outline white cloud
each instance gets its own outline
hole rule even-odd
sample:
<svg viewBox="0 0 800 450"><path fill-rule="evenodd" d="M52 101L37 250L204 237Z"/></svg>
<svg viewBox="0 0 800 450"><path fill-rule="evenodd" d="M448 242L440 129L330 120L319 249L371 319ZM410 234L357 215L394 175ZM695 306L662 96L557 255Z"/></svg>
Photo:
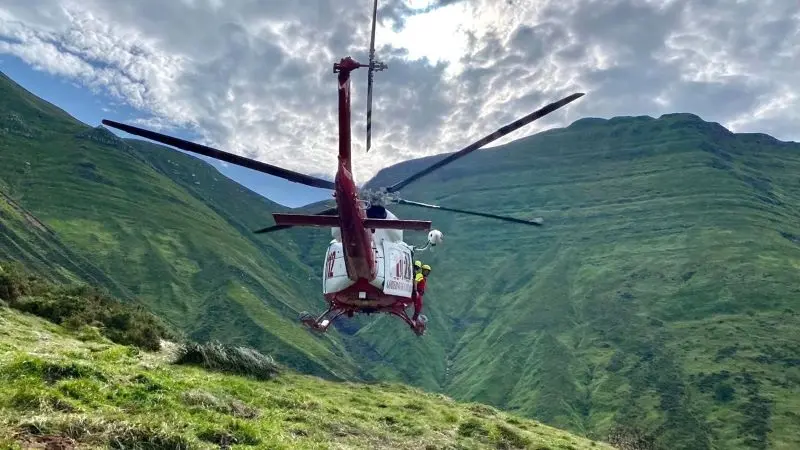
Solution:
<svg viewBox="0 0 800 450"><path fill-rule="evenodd" d="M380 39L376 38L377 44L386 43L408 50L408 58L415 59L426 58L433 62L446 62L450 65L448 75L454 76L461 72L462 68L459 60L467 49L469 36L467 32L476 28L475 8L468 2L456 2L425 13L417 14L406 19L404 28L396 32L390 29L381 29ZM421 4L418 9L425 10L432 2L416 2Z"/></svg>
<svg viewBox="0 0 800 450"><path fill-rule="evenodd" d="M800 140L800 101L795 75L800 72L800 4L795 0L708 1L560 0L529 2L519 0L379 0L378 58L389 64L389 70L375 74L373 149L364 155L366 72L357 70L353 76L353 142L357 178L363 182L381 168L400 160L454 150L545 104L578 90L589 95L534 125L523 128L501 142L582 117L692 112L740 131L764 131L783 139ZM36 67L108 93L142 112L133 122L168 131L173 126L193 126L210 145L304 172L332 174L337 157L336 84L331 63L348 54L366 63L371 12L367 2L320 0L301 2L242 0L203 0L118 2L109 0L6 0L0 8L0 53L16 55Z"/></svg>

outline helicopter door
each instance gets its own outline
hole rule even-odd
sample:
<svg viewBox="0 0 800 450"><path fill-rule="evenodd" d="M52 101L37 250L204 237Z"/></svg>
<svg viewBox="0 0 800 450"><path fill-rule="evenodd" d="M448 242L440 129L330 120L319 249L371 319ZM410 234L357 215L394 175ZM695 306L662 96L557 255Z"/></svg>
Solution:
<svg viewBox="0 0 800 450"><path fill-rule="evenodd" d="M391 241L383 241L385 266L384 269L385 282L383 292L388 295L393 295L410 298L413 288L413 264L411 250L408 246L403 243L389 242Z"/></svg>
<svg viewBox="0 0 800 450"><path fill-rule="evenodd" d="M372 241L372 246L373 252L375 256L376 268L376 275L375 279L370 282L371 285L379 289L383 289L385 278L385 259L384 246L380 245L376 245L374 238Z"/></svg>
<svg viewBox="0 0 800 450"><path fill-rule="evenodd" d="M348 277L345 263L342 243L333 241L330 245L326 254L323 270L323 294L326 294L341 291L355 283Z"/></svg>

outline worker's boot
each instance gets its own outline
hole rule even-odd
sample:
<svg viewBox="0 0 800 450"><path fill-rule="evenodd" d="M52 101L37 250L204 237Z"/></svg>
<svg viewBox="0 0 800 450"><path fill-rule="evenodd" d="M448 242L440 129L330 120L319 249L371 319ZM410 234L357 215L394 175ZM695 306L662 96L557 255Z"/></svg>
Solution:
<svg viewBox="0 0 800 450"><path fill-rule="evenodd" d="M325 331L329 322L327 319L323 320L322 323L318 323L316 317L311 314L307 312L302 312L299 318L302 323L313 330L320 331Z"/></svg>
<svg viewBox="0 0 800 450"><path fill-rule="evenodd" d="M419 317L413 320L414 324L413 328L416 334L420 336L425 334L427 319L426 315L420 315Z"/></svg>

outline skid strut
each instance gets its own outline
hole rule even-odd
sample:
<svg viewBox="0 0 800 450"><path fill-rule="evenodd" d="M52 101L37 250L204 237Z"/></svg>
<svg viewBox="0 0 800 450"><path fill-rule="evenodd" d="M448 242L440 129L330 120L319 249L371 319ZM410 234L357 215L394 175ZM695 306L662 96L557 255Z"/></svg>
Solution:
<svg viewBox="0 0 800 450"><path fill-rule="evenodd" d="M426 323L425 316L421 315L419 317L424 319L416 322L409 317L405 309L405 305L396 304L389 309L385 311L400 318L404 320L418 336L424 335L426 327Z"/></svg>
<svg viewBox="0 0 800 450"><path fill-rule="evenodd" d="M341 315L347 312L345 308L331 306L326 311L316 318L308 312L304 312L300 314L300 321L310 328L317 331L323 332Z"/></svg>
<svg viewBox="0 0 800 450"><path fill-rule="evenodd" d="M345 314L349 317L353 316L355 311L351 308L343 308L340 306L330 306L326 311L316 318L311 314L307 312L302 312L299 318L302 323L314 331L325 332L332 323L340 316ZM408 315L405 310L405 305L401 304L397 304L387 308L382 308L374 312L382 312L391 314L400 318L408 324L415 334L421 336L425 334L426 326L426 316L420 315L421 320L413 321Z"/></svg>

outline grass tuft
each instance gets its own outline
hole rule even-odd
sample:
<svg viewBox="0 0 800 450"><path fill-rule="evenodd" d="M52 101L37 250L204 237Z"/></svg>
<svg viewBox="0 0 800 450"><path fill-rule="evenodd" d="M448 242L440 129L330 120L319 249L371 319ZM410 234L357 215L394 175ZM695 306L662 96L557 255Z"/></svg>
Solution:
<svg viewBox="0 0 800 450"><path fill-rule="evenodd" d="M465 437L483 437L489 435L489 431L485 425L483 421L475 418L470 418L460 424L458 428L458 434Z"/></svg>
<svg viewBox="0 0 800 450"><path fill-rule="evenodd" d="M103 373L88 365L75 362L67 362L49 361L41 358L23 355L17 357L9 364L3 367L0 371L0 377L7 378L17 378L32 377L39 378L49 383L54 383L62 379L69 378L94 378L105 381L106 377Z"/></svg>
<svg viewBox="0 0 800 450"><path fill-rule="evenodd" d="M512 448L527 448L531 441L529 438L523 435L518 431L511 427L503 424L497 424L491 434L491 437L497 448L507 449Z"/></svg>
<svg viewBox="0 0 800 450"><path fill-rule="evenodd" d="M198 437L203 440L209 442L222 446L235 444L256 445L261 443L261 438L257 429L252 425L237 419L232 419L223 425L219 425L211 426L199 432Z"/></svg>
<svg viewBox="0 0 800 450"><path fill-rule="evenodd" d="M266 380L271 379L280 373L280 368L271 357L264 355L257 351L248 347L227 345L216 341L202 344L190 342L185 342L178 345L175 364L186 365L197 365L209 369L231 374L250 376L260 380Z"/></svg>
<svg viewBox="0 0 800 450"><path fill-rule="evenodd" d="M119 449L178 450L191 448L194 441L173 430L169 424L138 424L122 421L116 422L108 421L102 418L73 414L59 416L36 416L20 421L17 427L17 439L24 442L34 440L38 437L59 437L65 440L96 444L106 443L110 449Z"/></svg>
<svg viewBox="0 0 800 450"><path fill-rule="evenodd" d="M235 398L220 398L206 391L200 390L193 390L182 393L182 401L187 405L231 415L235 417L247 419L254 419L260 416L259 410Z"/></svg>
<svg viewBox="0 0 800 450"><path fill-rule="evenodd" d="M21 410L58 412L74 412L76 408L71 403L60 396L47 390L39 388L32 388L27 386L16 390L10 397L9 403L13 408Z"/></svg>

